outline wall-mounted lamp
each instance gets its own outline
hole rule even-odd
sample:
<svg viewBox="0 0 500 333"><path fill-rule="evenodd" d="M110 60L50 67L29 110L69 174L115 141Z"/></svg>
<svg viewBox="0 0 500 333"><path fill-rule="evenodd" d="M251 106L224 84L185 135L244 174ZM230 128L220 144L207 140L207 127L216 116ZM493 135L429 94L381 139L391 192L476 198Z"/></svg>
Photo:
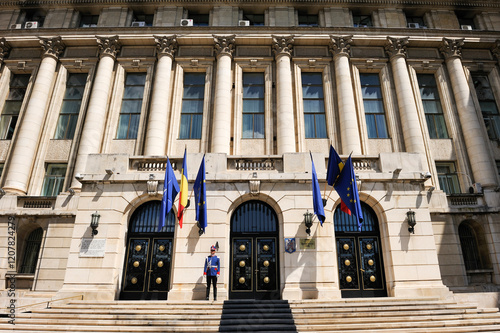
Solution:
<svg viewBox="0 0 500 333"><path fill-rule="evenodd" d="M0 188L0 196L2 196L6 194L5 190L2 188Z"/></svg>
<svg viewBox="0 0 500 333"><path fill-rule="evenodd" d="M96 212L92 214L91 219L90 227L92 228L92 236L99 234L97 229L99 224L100 215L96 210Z"/></svg>
<svg viewBox="0 0 500 333"><path fill-rule="evenodd" d="M307 210L307 212L303 214L304 216L304 223L306 227L306 232L309 236L311 232L312 223L313 225L312 220L313 214L311 213Z"/></svg>
<svg viewBox="0 0 500 333"><path fill-rule="evenodd" d="M113 169L105 169L105 171L108 175L112 175L114 173Z"/></svg>
<svg viewBox="0 0 500 333"><path fill-rule="evenodd" d="M406 214L407 218L407 222L409 227L408 230L409 232L414 234L414 228L416 224L415 213L415 212L410 209Z"/></svg>
<svg viewBox="0 0 500 333"><path fill-rule="evenodd" d="M399 167L397 168L392 172L395 174L399 175L401 173L402 169L403 168Z"/></svg>
<svg viewBox="0 0 500 333"><path fill-rule="evenodd" d="M69 191L70 195L75 195L75 190L73 188L69 188Z"/></svg>

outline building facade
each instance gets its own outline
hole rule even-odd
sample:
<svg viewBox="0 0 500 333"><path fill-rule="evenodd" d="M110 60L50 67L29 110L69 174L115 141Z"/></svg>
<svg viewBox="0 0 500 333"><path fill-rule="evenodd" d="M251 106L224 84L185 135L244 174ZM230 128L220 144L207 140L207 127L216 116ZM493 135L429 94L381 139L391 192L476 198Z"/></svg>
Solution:
<svg viewBox="0 0 500 333"><path fill-rule="evenodd" d="M57 299L81 294L87 299L147 299L198 300L206 296L202 268L211 245L218 246L222 272L218 282L218 298L333 299L348 297L434 297L481 301L484 305L497 306L500 280L500 67L500 2L442 0L431 6L428 1L233 1L90 1L66 0L14 1L0 3L0 171L0 285L5 302L14 274L17 294L27 299L43 294ZM187 154L187 173L190 193L203 155L206 161L208 225L204 234L199 232L192 203L184 212L182 229L177 221L177 200L163 230L157 231L167 155L180 181L184 150ZM353 224L353 218L340 211L340 198L325 181L330 144L345 158L352 154L365 219L360 232ZM312 211L312 157L326 204L323 226L313 215L311 227L306 226Z"/></svg>

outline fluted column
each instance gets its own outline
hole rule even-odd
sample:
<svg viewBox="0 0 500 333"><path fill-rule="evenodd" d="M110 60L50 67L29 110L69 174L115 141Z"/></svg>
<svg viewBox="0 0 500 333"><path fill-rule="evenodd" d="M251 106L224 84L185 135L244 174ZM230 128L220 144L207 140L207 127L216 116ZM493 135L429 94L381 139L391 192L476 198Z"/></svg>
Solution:
<svg viewBox="0 0 500 333"><path fill-rule="evenodd" d="M215 49L217 58L217 67L215 87L214 118L212 149L213 153L230 153L231 121L231 112L232 108L231 95L231 65L234 49L235 35L230 36L214 36Z"/></svg>
<svg viewBox="0 0 500 333"><path fill-rule="evenodd" d="M273 44L272 46L276 61L276 76L277 112L277 152L279 155L290 152L296 152L294 114L292 87L291 56L294 40L292 36L273 36Z"/></svg>
<svg viewBox="0 0 500 333"><path fill-rule="evenodd" d="M350 44L352 40L352 36L347 36L339 37L331 36L330 45L330 52L332 53L335 67L335 75L337 90L337 95L339 106L339 112L342 147L342 152L345 154L353 153L355 155L361 155L361 145L359 133L359 129L354 96L352 85L352 81L349 61L350 53Z"/></svg>
<svg viewBox="0 0 500 333"><path fill-rule="evenodd" d="M445 58L446 64L450 78L464 138L475 182L481 183L483 187L494 186L496 183L496 176L494 171L493 162L488 152L488 143L482 128L481 120L478 118L468 82L463 67L461 60L461 49L464 43L464 39L451 39L443 38L443 45L439 48Z"/></svg>
<svg viewBox="0 0 500 333"><path fill-rule="evenodd" d="M81 137L74 171L75 175L79 173L84 173L88 155L100 152L106 120L107 103L110 91L114 66L116 55L120 48L120 44L117 35L112 37L97 37L97 41L100 51L100 58L91 93ZM74 179L71 188L77 189L81 188L81 183Z"/></svg>
<svg viewBox="0 0 500 333"><path fill-rule="evenodd" d="M13 147L4 189L9 192L24 194L27 192L27 187L36 153L39 137L44 124L45 114L46 109L49 99L58 59L59 55L64 49L64 45L61 40L61 37L53 38L40 38L40 43L44 51L41 62L29 101L21 123L19 125L19 131Z"/></svg>
<svg viewBox="0 0 500 333"><path fill-rule="evenodd" d="M155 40L157 49L158 60L155 72L155 76L152 96L151 107L146 134L146 139L144 155L165 155L168 127L170 105L169 100L170 83L171 79L172 64L177 47L177 43L176 36L155 36Z"/></svg>
<svg viewBox="0 0 500 333"><path fill-rule="evenodd" d="M409 152L425 153L425 149L421 126L417 111L416 104L407 66L406 59L406 45L409 43L407 38L394 38L388 37L388 42L385 47L386 53L389 55L395 83L397 98L401 119L406 149Z"/></svg>

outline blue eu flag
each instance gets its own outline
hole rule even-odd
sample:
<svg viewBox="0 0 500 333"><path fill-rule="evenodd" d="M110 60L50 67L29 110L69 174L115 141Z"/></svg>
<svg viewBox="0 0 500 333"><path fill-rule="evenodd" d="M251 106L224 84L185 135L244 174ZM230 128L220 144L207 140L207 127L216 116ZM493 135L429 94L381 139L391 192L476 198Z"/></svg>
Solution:
<svg viewBox="0 0 500 333"><path fill-rule="evenodd" d="M311 160L312 164L312 186L313 204L314 212L317 216L320 221L321 227L325 220L325 216L323 203L320 189L316 172L313 160L312 158L312 154L310 153Z"/></svg>
<svg viewBox="0 0 500 333"><path fill-rule="evenodd" d="M333 147L334 146L330 146L330 150L328 162L327 175L327 184L333 187L342 170L344 166L344 164L340 157Z"/></svg>
<svg viewBox="0 0 500 333"><path fill-rule="evenodd" d="M165 175L163 191L161 211L160 222L159 220L158 231L160 231L165 225L165 218L172 208L174 202L176 197L179 192L179 186L173 170L170 162L167 156L167 159Z"/></svg>
<svg viewBox="0 0 500 333"><path fill-rule="evenodd" d="M199 226L204 233L207 226L207 216L206 193L205 166L205 155L201 162L200 166L193 188L195 196L195 204L196 220L199 224Z"/></svg>
<svg viewBox="0 0 500 333"><path fill-rule="evenodd" d="M337 181L334 186L341 199L345 204L350 211L355 215L358 223L359 230L361 230L362 220L363 222L363 216L361 208L361 203L359 199L359 195L356 182L356 179L353 167L351 156L349 156L348 160L347 160Z"/></svg>

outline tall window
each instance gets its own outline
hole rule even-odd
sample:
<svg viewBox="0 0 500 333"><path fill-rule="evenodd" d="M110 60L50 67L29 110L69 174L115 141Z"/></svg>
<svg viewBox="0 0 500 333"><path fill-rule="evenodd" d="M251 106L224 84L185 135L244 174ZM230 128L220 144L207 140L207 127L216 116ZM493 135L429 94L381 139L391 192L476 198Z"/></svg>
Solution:
<svg viewBox="0 0 500 333"><path fill-rule="evenodd" d="M120 115L117 135L116 139L136 139L139 123L144 93L144 89L146 77L146 73L128 73L126 76L124 93Z"/></svg>
<svg viewBox="0 0 500 333"><path fill-rule="evenodd" d="M88 27L97 27L99 16L100 15L89 15L83 14L81 17L79 27L87 28Z"/></svg>
<svg viewBox="0 0 500 333"><path fill-rule="evenodd" d="M42 196L56 196L62 191L67 167L67 164L47 164L46 172L43 185L42 192Z"/></svg>
<svg viewBox="0 0 500 333"><path fill-rule="evenodd" d="M200 139L201 137L203 114L204 95L205 85L205 73L184 73L184 86L181 117L181 125L179 139Z"/></svg>
<svg viewBox="0 0 500 333"><path fill-rule="evenodd" d="M22 264L19 270L19 273L30 274L34 274L35 272L43 234L43 230L40 226L29 234L26 240L26 245L24 251L23 259Z"/></svg>
<svg viewBox="0 0 500 333"><path fill-rule="evenodd" d="M302 79L303 102L304 110L305 136L307 138L327 138L326 128L326 124L324 104L324 99L322 75L321 73L317 73L309 72L310 73L302 72Z"/></svg>
<svg viewBox="0 0 500 333"><path fill-rule="evenodd" d="M242 138L264 138L264 90L264 73L243 73L243 131Z"/></svg>
<svg viewBox="0 0 500 333"><path fill-rule="evenodd" d="M458 178L456 171L455 164L452 162L436 162L436 166L440 188L449 195L454 194L460 193L460 188Z"/></svg>
<svg viewBox="0 0 500 333"><path fill-rule="evenodd" d="M365 73L360 75L360 79L362 91L362 95L368 134L368 138L388 138L384 105L380 82L378 74L369 74Z"/></svg>
<svg viewBox="0 0 500 333"><path fill-rule="evenodd" d="M65 94L62 105L54 138L55 139L73 139L78 118L86 82L87 74L75 74L73 73L69 75L67 82Z"/></svg>
<svg viewBox="0 0 500 333"><path fill-rule="evenodd" d="M472 74L472 77L477 97L478 98L485 125L490 139L495 140L500 139L500 116L495 99L492 89L487 76L479 74Z"/></svg>
<svg viewBox="0 0 500 333"><path fill-rule="evenodd" d="M439 93L434 75L432 74L419 74L417 77L422 101L428 129L429 135L431 139L440 139L449 138L440 100Z"/></svg>
<svg viewBox="0 0 500 333"><path fill-rule="evenodd" d="M361 15L353 14L353 23L354 27L371 27L373 26L372 19L370 15Z"/></svg>
<svg viewBox="0 0 500 333"><path fill-rule="evenodd" d="M11 80L9 93L4 105L0 120L0 139L8 140L12 139L13 134L16 126L19 114L30 78L30 74L19 74L21 75L14 74Z"/></svg>
<svg viewBox="0 0 500 333"><path fill-rule="evenodd" d="M407 23L409 28L425 28L425 22L423 17L421 16L413 16L407 15L406 18Z"/></svg>
<svg viewBox="0 0 500 333"><path fill-rule="evenodd" d="M304 26L317 27L318 25L318 15L316 14L312 14L300 13L299 11L298 16L298 25L300 26Z"/></svg>

